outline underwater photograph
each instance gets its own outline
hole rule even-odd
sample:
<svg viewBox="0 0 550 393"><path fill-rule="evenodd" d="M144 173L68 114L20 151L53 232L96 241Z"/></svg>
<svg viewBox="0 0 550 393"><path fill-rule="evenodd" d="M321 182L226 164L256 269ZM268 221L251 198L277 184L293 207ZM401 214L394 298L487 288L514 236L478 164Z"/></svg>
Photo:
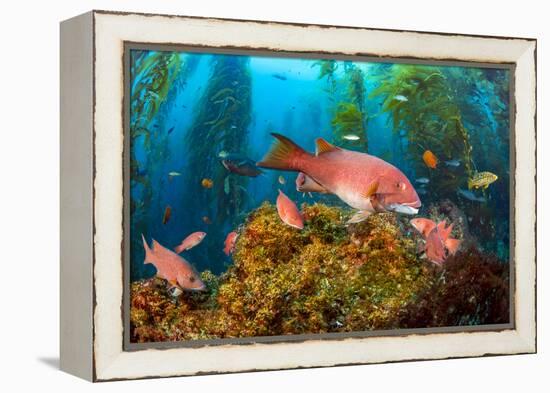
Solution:
<svg viewBox="0 0 550 393"><path fill-rule="evenodd" d="M511 132L513 68L500 65L389 60L354 57L335 59L289 54L237 54L141 47L136 44L127 51L126 68L126 221L128 335L130 344L335 333L390 331L409 329L503 325L511 322L510 279L513 268L511 241Z"/></svg>

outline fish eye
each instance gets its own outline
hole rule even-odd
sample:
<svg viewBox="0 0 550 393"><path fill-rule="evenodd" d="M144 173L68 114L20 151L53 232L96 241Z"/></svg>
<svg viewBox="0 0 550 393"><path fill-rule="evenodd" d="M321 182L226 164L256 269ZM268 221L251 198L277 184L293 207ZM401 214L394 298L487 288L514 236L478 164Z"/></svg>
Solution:
<svg viewBox="0 0 550 393"><path fill-rule="evenodd" d="M396 185L396 187L402 190L405 190L406 188L406 184L403 182L397 182Z"/></svg>
<svg viewBox="0 0 550 393"><path fill-rule="evenodd" d="M191 283L192 281L192 283L196 281L194 280L196 280L194 276L190 276L189 279Z"/></svg>

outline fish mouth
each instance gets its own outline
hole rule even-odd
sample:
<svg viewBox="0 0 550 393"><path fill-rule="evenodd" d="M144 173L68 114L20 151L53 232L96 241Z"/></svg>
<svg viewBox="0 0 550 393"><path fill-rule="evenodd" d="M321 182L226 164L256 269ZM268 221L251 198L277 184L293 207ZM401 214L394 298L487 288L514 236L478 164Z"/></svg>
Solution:
<svg viewBox="0 0 550 393"><path fill-rule="evenodd" d="M392 204L388 206L388 210L403 214L413 215L417 214L421 205L420 201L415 201L415 202L399 204Z"/></svg>
<svg viewBox="0 0 550 393"><path fill-rule="evenodd" d="M190 291L193 292L202 292L207 290L205 289L207 289L205 284L203 284L203 285L199 287L187 289Z"/></svg>

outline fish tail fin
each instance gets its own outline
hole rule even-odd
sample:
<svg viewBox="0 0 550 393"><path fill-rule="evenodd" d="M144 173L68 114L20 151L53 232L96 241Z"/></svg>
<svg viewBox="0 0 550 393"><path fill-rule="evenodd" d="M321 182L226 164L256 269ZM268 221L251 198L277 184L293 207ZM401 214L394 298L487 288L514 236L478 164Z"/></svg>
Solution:
<svg viewBox="0 0 550 393"><path fill-rule="evenodd" d="M280 134L274 133L270 134L277 139L271 149L260 162L257 163L257 166L271 169L292 170L299 170L296 165L297 160L301 157L309 156L311 155L288 138Z"/></svg>
<svg viewBox="0 0 550 393"><path fill-rule="evenodd" d="M143 234L141 235L145 251L145 255L144 264L148 264L152 263L152 251L148 245L146 240Z"/></svg>
<svg viewBox="0 0 550 393"><path fill-rule="evenodd" d="M445 240L445 245L448 250L450 255L454 255L458 250L458 249L460 246L461 241L457 239L451 238L449 238Z"/></svg>
<svg viewBox="0 0 550 393"><path fill-rule="evenodd" d="M183 250L184 252L184 249L182 245L181 244L179 245L178 246L174 248L174 252L177 254L180 254Z"/></svg>

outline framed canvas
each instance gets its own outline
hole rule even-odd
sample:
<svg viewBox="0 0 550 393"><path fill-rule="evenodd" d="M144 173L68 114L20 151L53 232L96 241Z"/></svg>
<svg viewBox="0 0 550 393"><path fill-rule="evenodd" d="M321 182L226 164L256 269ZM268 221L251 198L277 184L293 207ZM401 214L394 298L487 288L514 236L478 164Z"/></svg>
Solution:
<svg viewBox="0 0 550 393"><path fill-rule="evenodd" d="M93 11L61 23L61 369L89 380L98 381L432 359L531 353L536 352L536 40L348 27Z"/></svg>

